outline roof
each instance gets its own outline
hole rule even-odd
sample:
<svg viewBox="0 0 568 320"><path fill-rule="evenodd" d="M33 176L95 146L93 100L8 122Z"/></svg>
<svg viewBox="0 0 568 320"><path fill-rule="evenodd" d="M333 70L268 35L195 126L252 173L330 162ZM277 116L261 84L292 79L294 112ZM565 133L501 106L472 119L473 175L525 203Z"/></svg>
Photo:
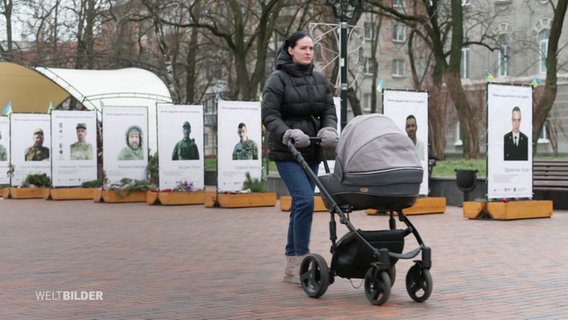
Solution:
<svg viewBox="0 0 568 320"><path fill-rule="evenodd" d="M3 108L10 102L12 106L12 111L24 113L28 112L35 113L43 113L47 112L50 102L54 105L58 105L71 95L58 85L35 70L14 63L4 62L0 62L0 108Z"/></svg>

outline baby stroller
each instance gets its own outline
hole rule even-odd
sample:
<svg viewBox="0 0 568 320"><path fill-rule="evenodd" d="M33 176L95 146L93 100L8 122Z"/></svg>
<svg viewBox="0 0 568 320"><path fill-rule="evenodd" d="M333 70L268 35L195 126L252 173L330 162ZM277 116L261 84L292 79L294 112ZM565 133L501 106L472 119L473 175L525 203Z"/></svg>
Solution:
<svg viewBox="0 0 568 320"><path fill-rule="evenodd" d="M344 129L337 147L334 171L331 175L325 161L327 174L319 177L313 173L299 151L289 141L288 146L295 159L319 188L325 205L330 212L331 220L329 225L332 257L330 268L321 255L314 253L308 254L303 260L300 267L300 281L305 292L309 297L318 298L325 293L329 284L333 283L335 276L351 279L364 279L364 287L367 298L373 305L382 305L389 299L392 286L396 277L395 265L399 259L412 259L422 252L421 260L416 260L406 275L406 288L409 295L415 302L425 302L432 292L433 281L429 270L431 266L431 249L424 244L418 232L401 210L415 204L423 174L423 170L411 140L395 124L390 118L379 114L356 116ZM353 226L348 215L354 210L362 210L371 208L389 215L389 229L364 231ZM416 249L403 253L405 237L412 233L419 245ZM346 226L349 231L337 242L335 214L339 216L339 221ZM397 230L394 212L406 227Z"/></svg>

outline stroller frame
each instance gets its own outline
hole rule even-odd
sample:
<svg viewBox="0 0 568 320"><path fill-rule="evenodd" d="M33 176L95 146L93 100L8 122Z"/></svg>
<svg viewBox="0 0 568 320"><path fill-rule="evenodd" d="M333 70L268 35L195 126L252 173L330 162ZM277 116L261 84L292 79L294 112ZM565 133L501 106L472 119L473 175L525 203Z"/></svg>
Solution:
<svg viewBox="0 0 568 320"><path fill-rule="evenodd" d="M308 297L318 298L325 293L329 284L333 283L335 276L346 278L364 278L366 296L373 305L383 305L390 297L391 289L396 277L396 270L395 265L398 259L413 259L421 253L421 259L414 260L414 264L409 270L406 277L406 288L409 295L415 302L423 302L427 300L432 292L433 282L429 270L431 266L431 249L425 245L419 233L400 208L384 208L381 213L389 212L389 230L365 231L358 229L350 222L349 213L353 211L351 204L339 205L315 173L311 171L310 167L301 154L295 147L290 140L287 146L297 162L308 176L320 190L330 213L329 231L331 243L332 262L330 268L321 254L309 253L303 260L300 267L300 283ZM410 234L414 236L419 246L413 250L403 253L404 238ZM349 231L343 238L337 241L336 213L339 217L340 223L345 225ZM396 211L399 220L406 225L406 229L397 229L394 215ZM324 157L325 170L329 175L330 171ZM310 138L312 142L320 143L318 138Z"/></svg>

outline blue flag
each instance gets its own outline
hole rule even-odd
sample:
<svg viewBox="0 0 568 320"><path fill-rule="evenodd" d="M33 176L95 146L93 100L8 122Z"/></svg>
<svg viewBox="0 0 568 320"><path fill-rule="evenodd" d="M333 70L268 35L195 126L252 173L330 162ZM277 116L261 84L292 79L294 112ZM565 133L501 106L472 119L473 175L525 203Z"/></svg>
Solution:
<svg viewBox="0 0 568 320"><path fill-rule="evenodd" d="M11 100L10 103L9 101L3 110L2 115L5 116L9 116L12 112L12 111Z"/></svg>

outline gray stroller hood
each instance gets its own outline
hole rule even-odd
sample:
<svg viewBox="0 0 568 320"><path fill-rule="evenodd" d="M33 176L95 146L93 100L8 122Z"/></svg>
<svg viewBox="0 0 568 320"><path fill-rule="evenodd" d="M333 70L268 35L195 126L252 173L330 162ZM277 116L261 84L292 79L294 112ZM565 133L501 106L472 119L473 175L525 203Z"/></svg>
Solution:
<svg viewBox="0 0 568 320"><path fill-rule="evenodd" d="M356 200L361 203L353 204L356 209L374 208L407 207L413 204L418 194L423 175L423 169L413 144L406 134L389 117L379 114L370 114L356 117L347 124L341 134L337 149L334 173L318 177L330 194L340 204Z"/></svg>

